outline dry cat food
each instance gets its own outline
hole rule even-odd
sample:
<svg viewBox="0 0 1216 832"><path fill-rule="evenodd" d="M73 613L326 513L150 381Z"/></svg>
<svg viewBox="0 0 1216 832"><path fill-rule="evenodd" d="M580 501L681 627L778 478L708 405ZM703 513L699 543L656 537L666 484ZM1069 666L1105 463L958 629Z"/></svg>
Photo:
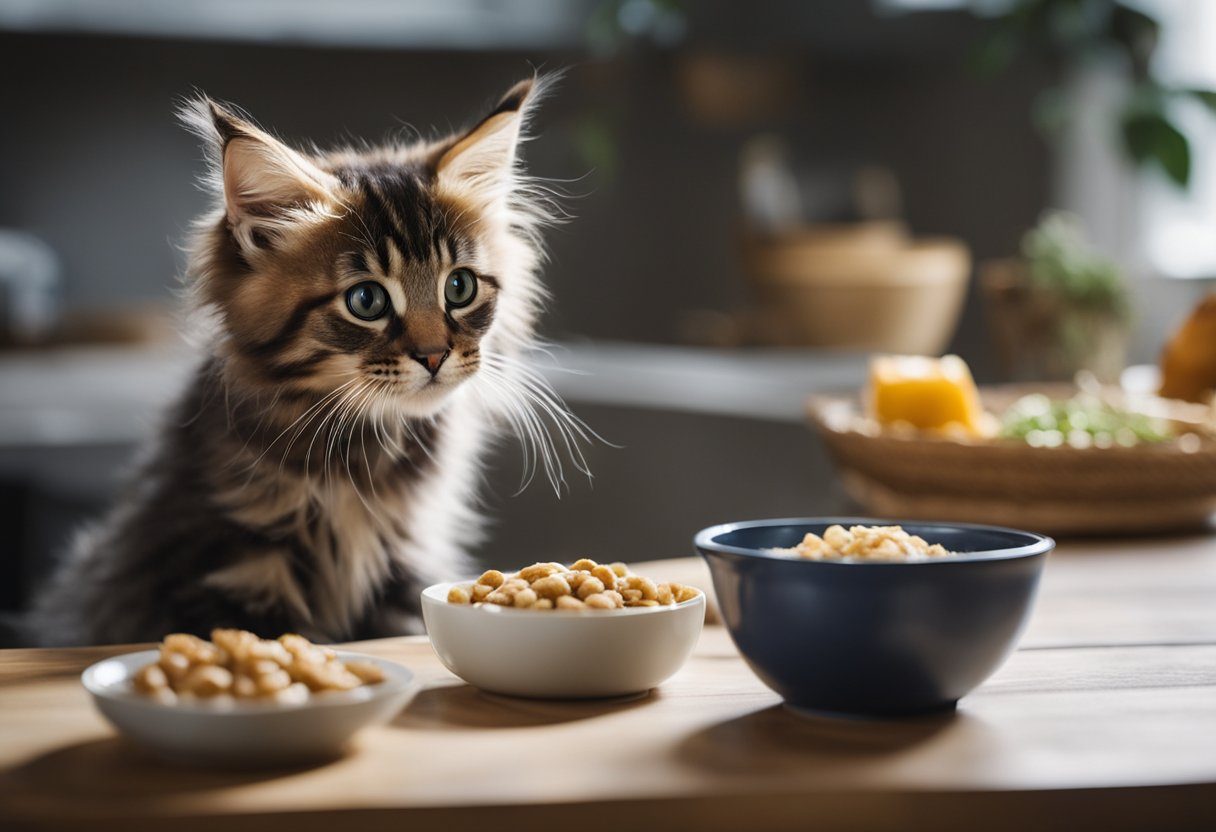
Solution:
<svg viewBox="0 0 1216 832"><path fill-rule="evenodd" d="M832 525L825 530L822 537L809 532L800 543L792 548L771 550L778 553L816 560L902 561L924 560L954 555L939 544L929 544L923 538L908 533L901 526L853 526L847 529L840 525Z"/></svg>
<svg viewBox="0 0 1216 832"><path fill-rule="evenodd" d="M313 644L302 636L287 633L276 640L264 640L250 632L234 629L214 629L210 641L188 634L179 633L166 636L160 646L159 661L142 667L133 678L134 687L140 693L170 704L181 699L195 698L219 701L225 698L296 704L307 700L311 693L347 690L384 681L384 673L371 662L341 661L332 649Z"/></svg>
<svg viewBox="0 0 1216 832"><path fill-rule="evenodd" d="M651 607L676 604L697 597L700 593L699 589L676 583L658 583L648 578L632 574L624 563L600 564L585 557L568 566L555 562L538 562L509 576L497 570L488 570L472 584L453 586L449 591L447 601L457 604L494 604L500 606L541 610L610 610L628 607Z"/></svg>

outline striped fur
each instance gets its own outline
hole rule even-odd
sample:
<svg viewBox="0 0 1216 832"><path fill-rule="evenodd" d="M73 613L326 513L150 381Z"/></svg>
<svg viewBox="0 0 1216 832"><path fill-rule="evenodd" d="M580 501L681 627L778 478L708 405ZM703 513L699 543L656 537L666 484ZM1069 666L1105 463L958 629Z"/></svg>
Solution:
<svg viewBox="0 0 1216 832"><path fill-rule="evenodd" d="M540 409L576 440L580 428L518 358L531 341L541 300L539 230L546 218L532 186L517 172L517 146L539 89L536 79L517 84L474 128L440 141L310 153L290 149L235 111L202 97L186 104L181 117L205 141L216 204L196 227L187 275L195 307L210 323L205 358L117 509L85 535L36 607L35 631L44 643L73 644L155 640L172 630L204 634L216 626L238 626L269 636L292 630L327 641L418 631L418 590L427 583L465 572L464 550L478 539L481 527L475 492L482 452L497 427L513 427L527 440L556 483L553 441L538 433ZM346 289L370 279L386 289L390 311L377 321L361 320L346 307ZM478 277L476 299L457 309L444 300L444 279L459 267ZM445 356L433 376L421 356Z"/></svg>

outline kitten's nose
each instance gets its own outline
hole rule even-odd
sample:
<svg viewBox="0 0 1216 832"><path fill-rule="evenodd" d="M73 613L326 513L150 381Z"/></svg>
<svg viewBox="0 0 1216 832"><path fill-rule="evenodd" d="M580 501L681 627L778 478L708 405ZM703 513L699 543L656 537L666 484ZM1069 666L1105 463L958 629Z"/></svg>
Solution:
<svg viewBox="0 0 1216 832"><path fill-rule="evenodd" d="M434 349L424 349L426 348L411 353L411 358L426 368L432 377L438 373L442 365L450 353L450 350L446 348Z"/></svg>

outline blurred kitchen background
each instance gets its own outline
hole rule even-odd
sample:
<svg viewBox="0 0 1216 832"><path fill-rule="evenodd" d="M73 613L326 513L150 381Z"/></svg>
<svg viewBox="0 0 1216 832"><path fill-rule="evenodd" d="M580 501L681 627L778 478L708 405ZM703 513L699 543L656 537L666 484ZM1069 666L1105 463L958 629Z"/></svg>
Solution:
<svg viewBox="0 0 1216 832"><path fill-rule="evenodd" d="M487 504L495 526L481 555L499 565L578 555L624 560L689 555L692 531L731 518L832 513L850 508L803 411L807 393L858 387L872 350L963 355L981 382L1069 377L1079 367L1112 377L1127 364L1154 363L1170 330L1213 286L1216 256L1216 4L1199 0L976 0L511 0L0 0L0 513L0 608L19 608L75 529L110 503L139 443L182 382L192 358L173 328L185 228L204 205L198 144L173 121L174 101L196 89L241 105L289 141L327 143L460 126L531 69L566 69L565 79L541 112L525 157L532 172L558 181L573 219L550 233L552 305L543 332L555 345L548 375L579 415L614 445L589 448L593 483L571 471L561 500L539 479L519 494L519 447L506 443L496 453ZM1031 291L1043 268L1059 276L1058 294Z"/></svg>

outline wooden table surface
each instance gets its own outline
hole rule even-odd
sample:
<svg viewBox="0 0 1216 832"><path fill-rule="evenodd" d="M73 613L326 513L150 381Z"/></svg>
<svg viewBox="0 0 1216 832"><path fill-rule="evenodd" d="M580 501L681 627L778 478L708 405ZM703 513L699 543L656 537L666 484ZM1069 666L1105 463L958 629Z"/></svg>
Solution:
<svg viewBox="0 0 1216 832"><path fill-rule="evenodd" d="M362 643L356 648L402 662L418 672L426 688L390 725L364 733L348 755L330 763L284 771L210 772L163 763L120 740L93 710L76 676L88 663L125 648L3 651L0 655L0 828L173 829L212 827L238 829L604 829L660 822L674 829L1025 829L1080 828L1082 818L1105 829L1216 829L1216 537L1068 543L1051 556L1031 627L1009 662L951 715L892 722L807 719L793 715L748 671L720 626L707 626L696 653L682 671L654 692L629 702L544 703L484 695L458 681L442 667L423 638ZM672 561L644 568L647 575L705 581L698 561Z"/></svg>

